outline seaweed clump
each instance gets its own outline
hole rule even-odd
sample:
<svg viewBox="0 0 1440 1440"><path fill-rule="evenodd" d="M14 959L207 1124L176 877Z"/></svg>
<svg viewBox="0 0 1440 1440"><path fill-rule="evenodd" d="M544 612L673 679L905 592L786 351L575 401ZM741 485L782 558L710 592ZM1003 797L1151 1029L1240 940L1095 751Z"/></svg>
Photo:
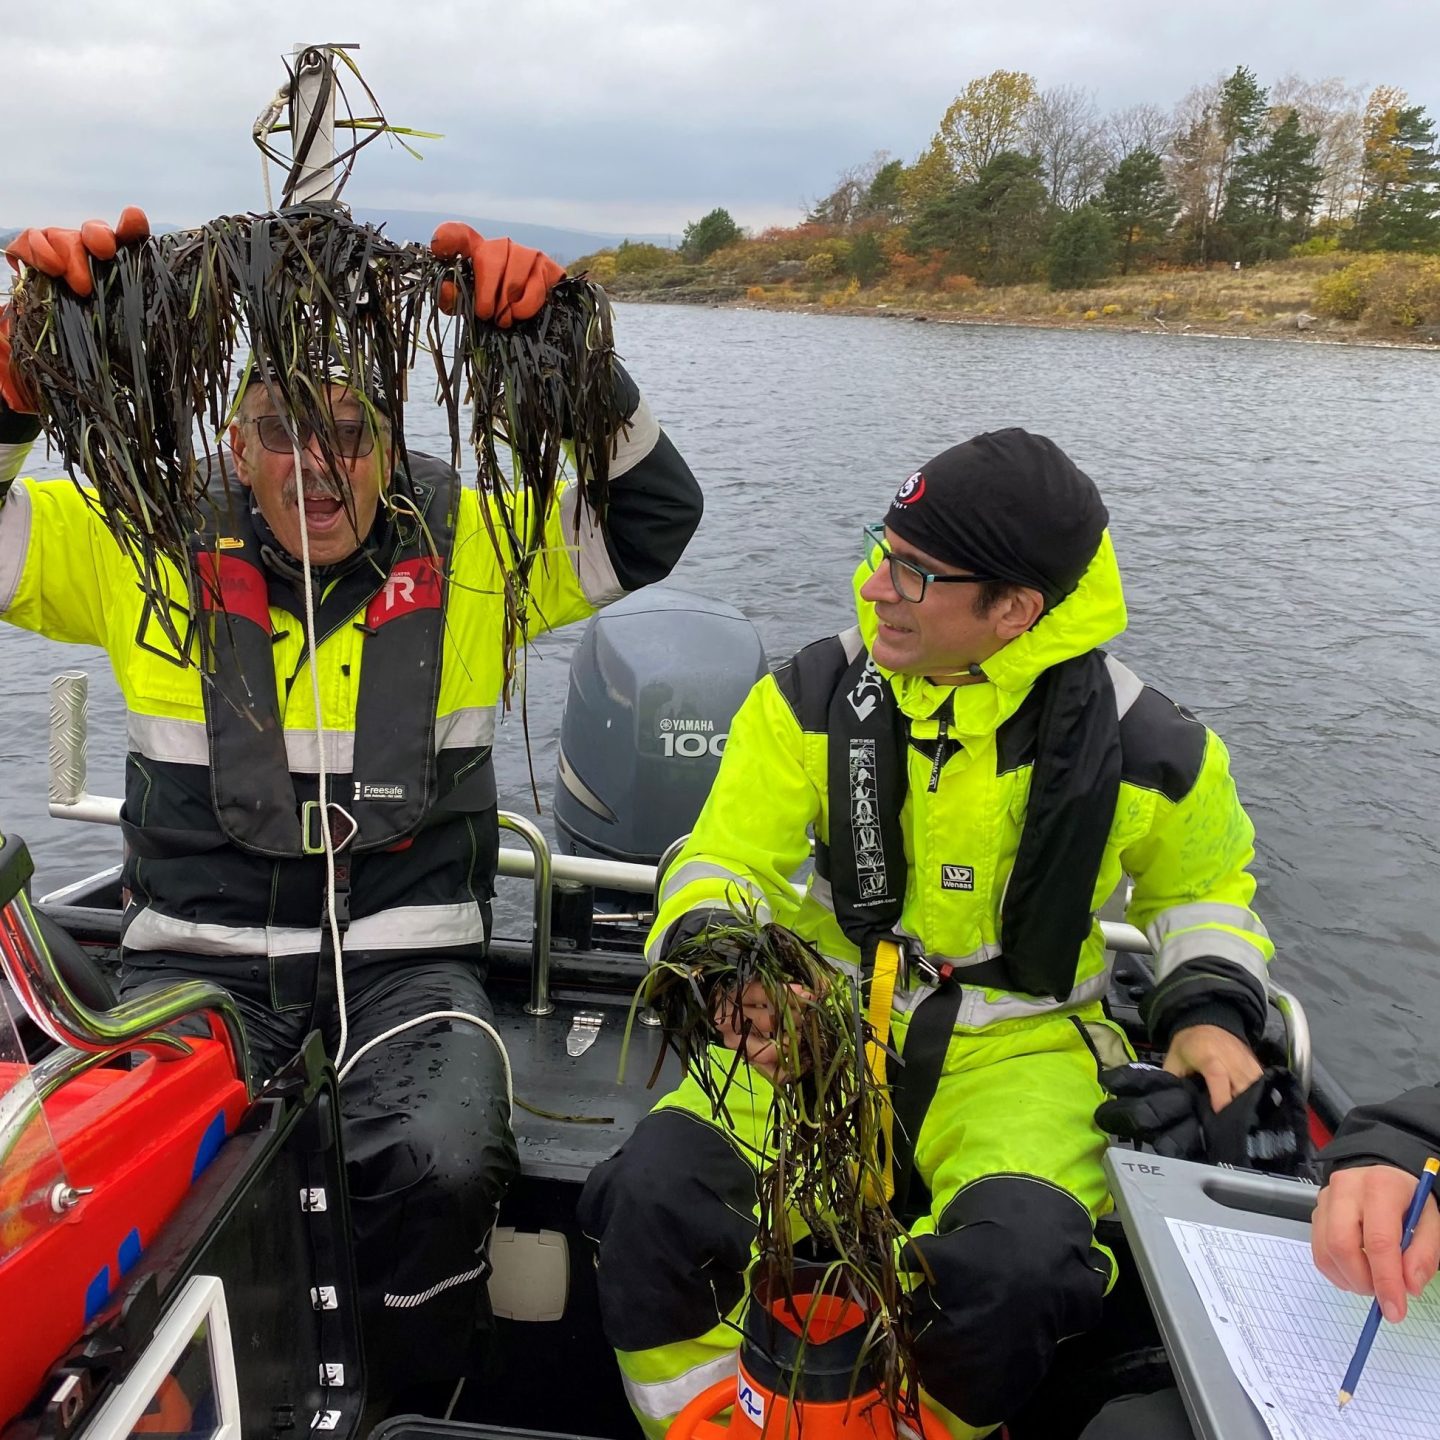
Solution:
<svg viewBox="0 0 1440 1440"><path fill-rule="evenodd" d="M805 941L783 926L745 915L713 924L676 947L646 975L635 1000L658 1011L667 1040L722 1122L747 1052L776 1077L764 1146L750 1155L758 1176L758 1239L750 1293L782 1300L801 1315L809 1294L822 1293L855 1302L869 1324L855 1374L876 1377L882 1400L898 1418L920 1432L919 1385L912 1356L912 1316L899 1260L908 1233L888 1205L889 1096L875 1065L876 1036L862 1011L859 986ZM723 1032L739 1045L734 1051L721 1046Z"/></svg>
<svg viewBox="0 0 1440 1440"><path fill-rule="evenodd" d="M437 259L426 247L396 242L332 204L310 204L268 214L223 216L200 227L120 247L113 261L90 260L94 294L83 298L32 269L15 288L12 331L14 364L36 401L42 428L73 480L87 491L131 560L155 618L184 662L203 663L204 628L192 623L206 599L193 545L217 486L227 484L217 445L246 384L258 377L297 438L315 435L334 474L343 474L332 409L333 386L359 396L374 426L389 422L397 460L386 503L414 515L406 477L403 417L412 367L422 351L432 357L456 467L470 448L490 534L506 573L506 698L528 627L529 579L543 551L543 525L571 449L577 483L592 512L604 515L614 441L625 420L611 370L614 351L608 302L601 289L582 278L562 280L538 315L506 329L475 319L469 261ZM445 316L438 302L447 283L461 299L454 317ZM349 508L348 488L336 480L333 491Z"/></svg>

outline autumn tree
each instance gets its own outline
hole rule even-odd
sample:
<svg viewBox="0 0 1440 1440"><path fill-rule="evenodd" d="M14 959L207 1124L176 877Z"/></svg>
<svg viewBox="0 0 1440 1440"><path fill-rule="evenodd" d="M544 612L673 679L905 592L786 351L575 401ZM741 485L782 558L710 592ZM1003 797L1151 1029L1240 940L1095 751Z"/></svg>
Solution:
<svg viewBox="0 0 1440 1440"><path fill-rule="evenodd" d="M876 151L868 161L842 171L831 193L812 205L806 216L807 223L817 223L847 228L867 213L867 205L877 177L884 172L893 177L889 182L895 189L898 203L898 175L903 167L899 161L892 161L888 151Z"/></svg>
<svg viewBox="0 0 1440 1440"><path fill-rule="evenodd" d="M1153 150L1142 147L1129 153L1105 179L1100 203L1109 216L1116 242L1121 275L1128 274L1132 264L1152 258L1165 241L1177 208L1176 199L1166 180L1160 156Z"/></svg>
<svg viewBox="0 0 1440 1440"><path fill-rule="evenodd" d="M948 196L956 181L956 177L941 139L937 135L916 160L902 171L898 181L904 214L916 217L929 207L942 201Z"/></svg>
<svg viewBox="0 0 1440 1440"><path fill-rule="evenodd" d="M1022 71L995 70L985 77L972 80L946 110L936 137L956 177L963 183L977 181L983 172L1002 152L1022 150L1029 114L1038 97L1034 80Z"/></svg>
<svg viewBox="0 0 1440 1440"><path fill-rule="evenodd" d="M1313 82L1292 74L1275 83L1270 90L1271 105L1281 114L1292 107L1298 113L1301 130L1317 137L1314 162L1320 169L1315 216L1334 228L1344 218L1353 214L1359 203L1364 128L1363 113L1363 93L1335 76Z"/></svg>
<svg viewBox="0 0 1440 1440"><path fill-rule="evenodd" d="M1058 219L1053 228L1048 245L1048 276L1051 289L1076 289L1093 283L1109 273L1113 258L1114 236L1109 216L1099 205L1086 204Z"/></svg>
<svg viewBox="0 0 1440 1440"><path fill-rule="evenodd" d="M1109 163L1103 128L1092 93L1074 86L1059 86L1040 93L1030 107L1026 118L1025 137L1027 151L1040 161L1040 173L1052 205L1070 211L1094 197Z"/></svg>
<svg viewBox="0 0 1440 1440"><path fill-rule="evenodd" d="M1409 250L1440 248L1440 164L1435 127L1422 106L1408 104L1406 94L1391 87L1381 87L1373 93L1366 107L1362 172L1364 192L1349 242L1362 249Z"/></svg>
<svg viewBox="0 0 1440 1440"><path fill-rule="evenodd" d="M1169 114L1153 103L1140 103L1111 112L1103 121L1102 136L1112 164L1116 166L1137 150L1147 150L1159 156L1166 155L1174 129L1174 122Z"/></svg>
<svg viewBox="0 0 1440 1440"><path fill-rule="evenodd" d="M685 225L679 252L685 260L695 263L702 261L718 250L743 238L743 232L726 209L717 207L699 220Z"/></svg>

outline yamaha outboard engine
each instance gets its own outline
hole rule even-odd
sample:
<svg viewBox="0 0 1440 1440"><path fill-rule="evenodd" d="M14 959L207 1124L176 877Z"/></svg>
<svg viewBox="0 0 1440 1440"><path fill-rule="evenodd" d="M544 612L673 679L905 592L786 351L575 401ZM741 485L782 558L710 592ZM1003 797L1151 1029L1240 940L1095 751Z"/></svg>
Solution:
<svg viewBox="0 0 1440 1440"><path fill-rule="evenodd" d="M651 586L608 607L591 620L571 660L568 696L562 720L554 808L561 851L569 854L655 865L672 841L691 830L717 771L733 714L767 668L763 647L753 624L733 606L672 588Z"/></svg>

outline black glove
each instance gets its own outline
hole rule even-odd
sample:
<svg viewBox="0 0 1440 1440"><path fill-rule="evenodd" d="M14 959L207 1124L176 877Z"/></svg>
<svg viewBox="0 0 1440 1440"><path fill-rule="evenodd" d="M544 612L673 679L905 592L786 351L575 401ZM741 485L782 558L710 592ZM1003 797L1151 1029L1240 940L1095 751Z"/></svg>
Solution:
<svg viewBox="0 0 1440 1440"><path fill-rule="evenodd" d="M1101 1129L1125 1141L1148 1143L1161 1157L1196 1160L1205 1159L1205 1136L1202 1126L1196 1089L1186 1081L1152 1065L1137 1062L1102 1071L1099 1081L1112 1097L1098 1106L1094 1118Z"/></svg>
<svg viewBox="0 0 1440 1440"><path fill-rule="evenodd" d="M1306 1108L1293 1075L1287 1070L1272 1067L1218 1113L1212 1109L1204 1080L1196 1075L1182 1079L1156 1067L1136 1063L1103 1071L1099 1080L1112 1097L1096 1109L1095 1121L1103 1130L1124 1140L1148 1143L1161 1157L1193 1160L1276 1174L1310 1176L1314 1169L1314 1152L1309 1136Z"/></svg>

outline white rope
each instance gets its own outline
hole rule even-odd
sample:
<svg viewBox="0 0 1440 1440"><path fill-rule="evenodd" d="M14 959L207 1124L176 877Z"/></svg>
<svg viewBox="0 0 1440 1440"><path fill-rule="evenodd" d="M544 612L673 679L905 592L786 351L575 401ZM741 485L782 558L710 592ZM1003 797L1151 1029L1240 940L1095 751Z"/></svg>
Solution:
<svg viewBox="0 0 1440 1440"><path fill-rule="evenodd" d="M338 1080L342 1082L353 1068L370 1050L411 1028L438 1020L459 1020L473 1024L492 1039L500 1055L504 1071L507 1108L512 1122L514 1104L512 1067L505 1044L495 1027L485 1020L468 1012L452 1010L439 1010L430 1012L400 1023L370 1040L360 1047L338 1073Z"/></svg>
<svg viewBox="0 0 1440 1440"><path fill-rule="evenodd" d="M336 894L334 841L331 829L325 742L321 701L308 526L304 502L301 450L293 445L296 502L300 521L301 555L304 589L304 623L310 670L318 754L318 805L326 868L326 912L333 950L339 1027L339 1039L334 1063L339 1067L348 1044L348 1024L342 962L342 943L335 908Z"/></svg>

